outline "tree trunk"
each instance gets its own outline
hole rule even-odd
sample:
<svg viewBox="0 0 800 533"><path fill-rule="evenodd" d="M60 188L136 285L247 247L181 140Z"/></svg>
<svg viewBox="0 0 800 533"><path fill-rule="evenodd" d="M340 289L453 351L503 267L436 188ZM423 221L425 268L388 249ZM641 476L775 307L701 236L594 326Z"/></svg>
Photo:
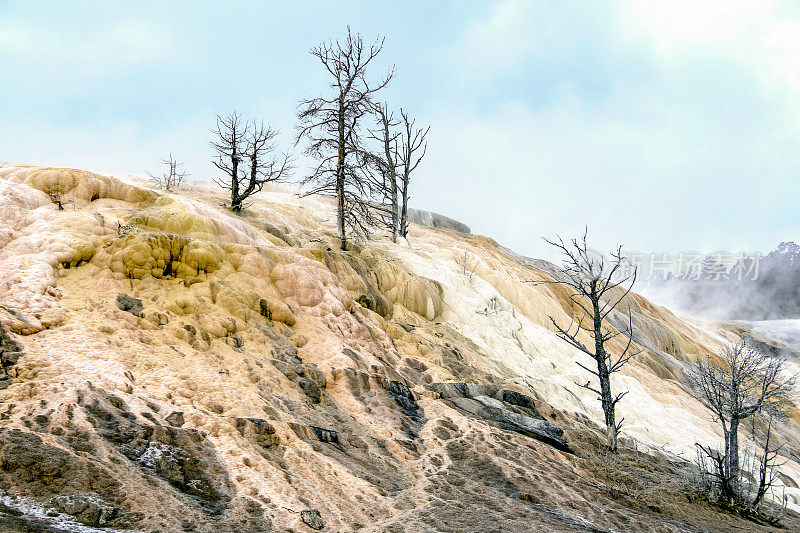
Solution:
<svg viewBox="0 0 800 533"><path fill-rule="evenodd" d="M383 133L384 149L387 168L386 169L390 184L391 219L392 241L396 243L399 230L399 215L397 177L396 172L395 162L392 156L390 142L389 119L383 113Z"/></svg>
<svg viewBox="0 0 800 533"><path fill-rule="evenodd" d="M337 219L338 231L342 250L347 250L347 243L345 223L345 145L345 111L343 101L344 95L340 95L338 119L338 147L336 177L337 211Z"/></svg>
<svg viewBox="0 0 800 533"><path fill-rule="evenodd" d="M407 238L408 228L408 185L409 177L405 174L403 177L401 194L402 194L401 204L400 225L400 235Z"/></svg>
<svg viewBox="0 0 800 533"><path fill-rule="evenodd" d="M770 464L769 453L770 455L770 445L772 417L770 417L767 428L763 450L763 456L760 463L759 470L759 482L757 492L752 504L754 508L759 509L763 498L771 484L771 479L769 483L767 480L769 474Z"/></svg>
<svg viewBox="0 0 800 533"><path fill-rule="evenodd" d="M729 442L728 449L728 474L730 477L730 488L734 498L739 498L740 480L739 453L738 442L738 436L739 418L732 418L728 438Z"/></svg>
<svg viewBox="0 0 800 533"><path fill-rule="evenodd" d="M729 459L730 455L730 433L727 425L724 419L722 419L722 424L724 439L724 458L723 469L722 473L725 479L730 479L730 463ZM727 481L726 486L727 488Z"/></svg>
<svg viewBox="0 0 800 533"><path fill-rule="evenodd" d="M610 448L612 452L616 452L618 447L618 442L617 427L615 417L615 408L611 391L610 380L610 374L604 360L598 359L598 371L601 389L601 402L604 413L609 439Z"/></svg>
<svg viewBox="0 0 800 533"><path fill-rule="evenodd" d="M231 157L232 168L231 175L231 207L233 211L238 213L241 209L241 199L239 196L239 189L238 172L239 156L236 150L236 146L234 142ZM234 136L237 134L234 131Z"/></svg>
<svg viewBox="0 0 800 533"><path fill-rule="evenodd" d="M399 209L398 204L397 185L393 175L392 179L391 190L392 218L392 241L396 243L399 230Z"/></svg>
<svg viewBox="0 0 800 533"><path fill-rule="evenodd" d="M337 209L338 231L341 244L341 250L347 250L347 241L345 223L345 204L343 179L337 177Z"/></svg>
<svg viewBox="0 0 800 533"><path fill-rule="evenodd" d="M603 410L608 433L609 443L612 452L616 452L618 447L618 442L617 427L615 417L615 408L611 391L610 378L610 372L606 362L607 356L604 346L602 327L602 320L600 312L601 305L593 285L590 297L593 310L593 326L595 342L595 358L598 369L598 375L600 383L601 401L601 405Z"/></svg>

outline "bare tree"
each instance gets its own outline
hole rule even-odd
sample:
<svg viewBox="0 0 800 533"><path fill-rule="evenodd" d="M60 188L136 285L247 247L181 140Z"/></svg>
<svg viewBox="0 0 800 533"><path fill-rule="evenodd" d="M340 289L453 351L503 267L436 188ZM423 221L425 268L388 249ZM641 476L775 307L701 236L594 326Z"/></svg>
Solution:
<svg viewBox="0 0 800 533"><path fill-rule="evenodd" d="M772 429L773 419L776 413L769 413L767 421L767 426L763 437L761 449L763 451L758 459L755 495L753 499L752 505L755 509L759 509L766 495L772 488L777 476L777 467L782 465L777 463L777 459L782 449L783 445L776 445L773 441ZM754 415L752 428L754 441L756 439L755 416Z"/></svg>
<svg viewBox="0 0 800 533"><path fill-rule="evenodd" d="M770 357L740 342L726 347L720 355L719 361L712 361L707 358L698 362L700 388L712 412L722 427L724 438L724 450L722 454L708 447L697 445L716 465L711 473L717 479L717 487L723 500L727 503L746 504L745 495L742 489L742 471L739 454L739 429L741 422L765 410L780 409L788 397L794 393L795 377L785 377L786 364L782 359ZM770 451L769 432L766 439L763 468L768 470L769 462L774 460L774 454Z"/></svg>
<svg viewBox="0 0 800 533"><path fill-rule="evenodd" d="M302 101L298 110L300 125L297 140L307 139L308 144L304 152L317 160L317 165L300 184L313 186L306 194L328 194L336 196L337 208L337 227L342 249L347 249L347 228L359 233L367 233L371 217L369 201L372 191L369 181L363 170L364 144L361 133L361 119L374 110L373 98L375 94L389 83L395 73L393 68L375 84L369 83L366 76L367 67L383 49L384 39L380 38L367 47L359 34L353 35L348 25L345 41L322 43L310 51L320 62L333 79L329 86L333 90L330 96L313 98Z"/></svg>
<svg viewBox="0 0 800 533"><path fill-rule="evenodd" d="M368 170L374 167L378 179L373 179L376 189L380 192L382 203L375 208L380 215L384 215L383 221L385 226L391 231L393 242L396 242L400 229L400 217L399 192L397 166L397 140L400 134L392 130L401 123L394 119L394 115L385 103L380 103L374 105L374 112L377 118L378 126L375 130L370 130L370 138L378 142L380 148L375 152L368 152L364 153L365 165Z"/></svg>
<svg viewBox="0 0 800 533"><path fill-rule="evenodd" d="M549 317L555 327L559 337L594 360L596 368L591 368L577 361L577 365L599 379L599 389L589 381L580 386L597 394L603 409L611 451L617 452L618 435L623 419L616 421L615 407L628 391L624 391L615 395L612 391L610 376L641 351L632 351L633 329L630 305L627 311L628 329L616 330L608 328L608 319L632 289L636 278L636 269L629 270L620 245L612 254L609 262L605 257L592 253L587 245L588 228L581 239L572 239L568 244L559 236L556 241L544 240L559 250L563 257L561 278L553 281L539 281L525 280L534 284L562 284L574 290L570 297L571 301L577 307L567 328L560 326L553 317ZM625 347L618 355L611 354L606 346L608 342L622 334L627 336ZM586 334L594 346L589 346L580 338Z"/></svg>
<svg viewBox="0 0 800 533"><path fill-rule="evenodd" d="M231 209L237 210L233 200L239 196L239 186L242 176L240 169L246 146L246 139L249 134L249 124L235 111L225 117L216 115L216 127L211 132L214 139L209 143L216 153L213 163L217 168L225 173L227 177L220 179L213 179L217 184L231 191Z"/></svg>
<svg viewBox="0 0 800 533"><path fill-rule="evenodd" d="M189 175L189 173L183 170L184 163L176 160L170 152L168 158L160 160L160 163L166 167L164 173L160 176L147 172L148 176L161 188L167 190L172 190L177 188L185 182Z"/></svg>
<svg viewBox="0 0 800 533"><path fill-rule="evenodd" d="M277 157L272 156L275 149L275 139L278 132L263 122L246 122L236 111L225 117L217 116L216 128L212 132L214 139L210 144L217 154L213 164L225 173L226 177L222 179L215 179L216 183L230 192L231 209L236 212L240 212L246 199L262 190L265 184L280 181L288 176L291 171L291 156L287 153ZM246 158L249 162L249 169L242 167Z"/></svg>
<svg viewBox="0 0 800 533"><path fill-rule="evenodd" d="M44 188L44 192L48 195L50 199L57 207L59 211L65 210L64 205L73 201L71 199L66 201L66 196L68 192L67 188L61 181L57 181L48 185Z"/></svg>
<svg viewBox="0 0 800 533"><path fill-rule="evenodd" d="M403 126L403 131L400 137L399 146L396 152L396 161L400 169L400 191L401 195L400 218L400 233L403 237L407 237L409 221L408 216L409 185L412 173L423 159L427 150L426 137L430 129L430 125L426 128L415 128L415 120L410 120L409 115L401 109L401 114Z"/></svg>

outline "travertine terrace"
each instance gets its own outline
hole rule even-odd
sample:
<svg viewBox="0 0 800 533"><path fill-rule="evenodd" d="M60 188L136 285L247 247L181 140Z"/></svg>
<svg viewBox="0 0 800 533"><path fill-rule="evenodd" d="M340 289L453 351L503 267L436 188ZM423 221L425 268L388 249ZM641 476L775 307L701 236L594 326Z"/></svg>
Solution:
<svg viewBox="0 0 800 533"><path fill-rule="evenodd" d="M396 245L381 234L347 252L337 251L331 203L324 198L299 198L287 188L264 192L238 217L224 209L222 192L196 185L177 192L162 192L141 180L69 169L0 166L0 319L6 351L0 403L0 489L5 507L23 512L19 520L78 530L105 528L155 531L354 531L748 531L763 527L724 515L686 495L695 442L718 443L721 439L708 411L694 396L688 370L698 356L712 354L738 331L734 326L689 321L636 295L627 296L636 329L635 340L644 351L615 378L615 386L631 390L618 408L624 418L624 451L616 458L602 452L600 402L578 384L589 378L573 361L582 356L555 336L547 316L567 322L573 311L565 288L524 282L558 275L551 264L517 256L488 238L414 225L408 239ZM790 508L800 508L800 467L789 454L780 479ZM521 420L563 429L564 448L497 417L512 412ZM788 450L800 450L796 415L779 433Z"/></svg>

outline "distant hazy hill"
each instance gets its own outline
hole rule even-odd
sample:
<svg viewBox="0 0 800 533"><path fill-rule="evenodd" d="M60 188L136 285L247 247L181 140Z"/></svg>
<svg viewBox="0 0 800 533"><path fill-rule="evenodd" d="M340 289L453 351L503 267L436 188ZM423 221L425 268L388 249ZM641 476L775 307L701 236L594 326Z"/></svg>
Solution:
<svg viewBox="0 0 800 533"><path fill-rule="evenodd" d="M706 259L700 279L695 280L669 277L665 280L658 278L650 282L644 293L658 301L691 313L717 319L764 320L774 319L800 318L800 246L793 242L783 242L758 263L756 280L752 275L742 276L741 280L735 275L719 276L708 274L715 269L710 263L710 257Z"/></svg>

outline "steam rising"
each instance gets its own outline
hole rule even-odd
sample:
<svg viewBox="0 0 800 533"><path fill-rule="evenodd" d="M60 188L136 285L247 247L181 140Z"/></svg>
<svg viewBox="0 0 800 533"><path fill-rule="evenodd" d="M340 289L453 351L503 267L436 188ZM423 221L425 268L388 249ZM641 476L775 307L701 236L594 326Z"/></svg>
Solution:
<svg viewBox="0 0 800 533"><path fill-rule="evenodd" d="M792 242L783 242L761 261L757 278L753 279L716 279L703 275L697 280L675 278L655 279L641 292L647 297L669 307L711 320L748 320L752 321L800 318L800 246Z"/></svg>

